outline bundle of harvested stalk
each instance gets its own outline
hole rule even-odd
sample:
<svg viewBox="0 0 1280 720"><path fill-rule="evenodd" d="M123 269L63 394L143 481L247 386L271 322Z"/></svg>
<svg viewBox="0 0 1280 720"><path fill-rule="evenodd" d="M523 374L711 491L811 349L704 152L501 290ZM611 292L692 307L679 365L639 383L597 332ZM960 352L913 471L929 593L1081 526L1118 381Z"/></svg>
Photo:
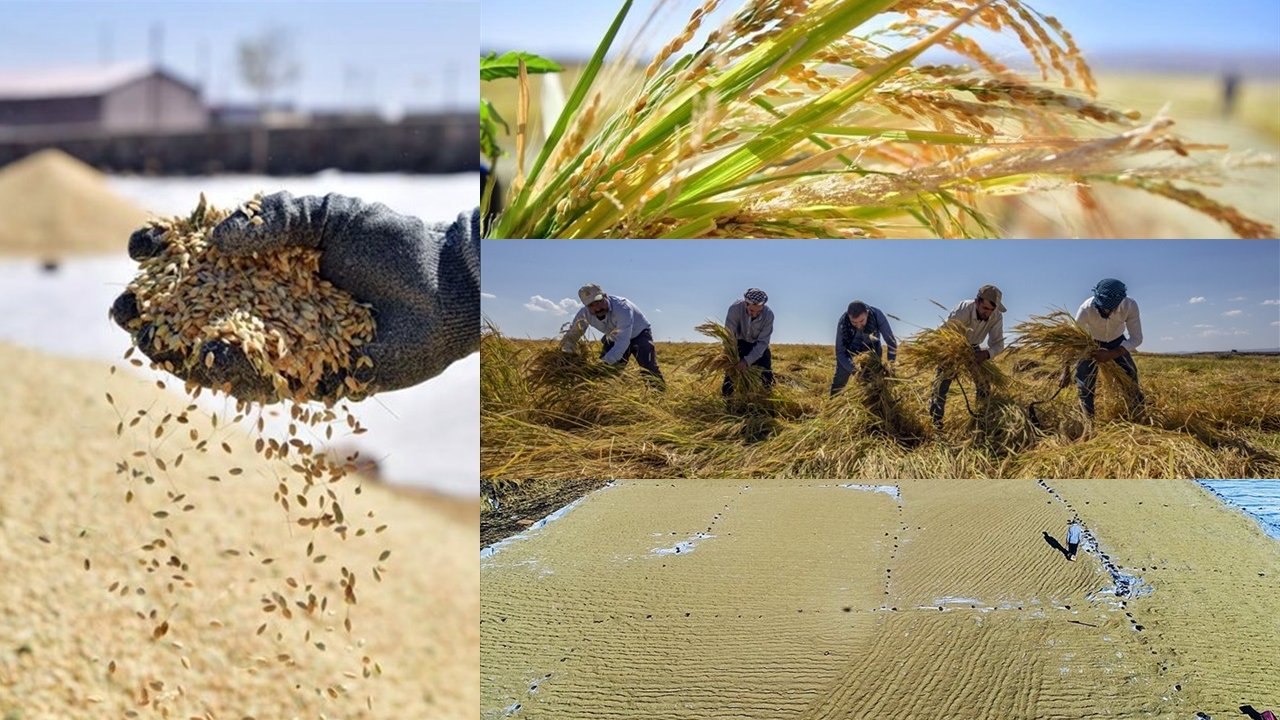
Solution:
<svg viewBox="0 0 1280 720"><path fill-rule="evenodd" d="M891 375L879 352L863 352L855 356L855 377L859 380L857 386L866 407L878 420L883 431L904 445L914 444L925 437L924 423L919 415L906 411L892 386L896 381Z"/></svg>
<svg viewBox="0 0 1280 720"><path fill-rule="evenodd" d="M739 356L736 337L724 325L712 320L708 320L694 328L700 333L715 340L718 344L697 355L690 364L690 368L695 374L717 376L727 374L733 383L736 393L749 396L763 395L765 390L762 371L757 367L749 366L744 369L738 369L738 363L743 359Z"/></svg>
<svg viewBox="0 0 1280 720"><path fill-rule="evenodd" d="M963 327L957 321L948 321L937 328L923 330L903 345L902 363L913 372L926 372L940 371L945 378L968 377L977 386L993 389L1003 388L1009 384L1008 376L993 362L976 362L974 348L968 341Z"/></svg>
<svg viewBox="0 0 1280 720"><path fill-rule="evenodd" d="M181 369L170 359L159 362L162 369L186 376L200 365L213 367L217 343L227 343L240 349L257 372L270 381L277 401L287 399L299 401L363 396L366 387L353 376L373 363L361 350L374 336L375 324L370 308L319 276L320 250L296 247L235 257L222 253L210 240L210 231L233 212L208 206L203 195L191 215L151 221L153 227L162 230L164 242L161 252L140 262L138 274L127 288L136 296L139 316L129 324L136 344L143 328L153 329L146 341L154 351L183 358ZM259 195L239 208L258 224Z"/></svg>
<svg viewBox="0 0 1280 720"><path fill-rule="evenodd" d="M1028 352L1054 365L1064 373L1072 371L1077 363L1090 358L1100 347L1087 330L1080 326L1070 314L1063 310L1052 310L1048 315L1034 315L1028 320L1018 324L1014 330L1019 336L1014 352ZM1118 389L1123 397L1132 398L1136 391L1135 383L1116 362L1097 363L1100 373L1106 383Z"/></svg>

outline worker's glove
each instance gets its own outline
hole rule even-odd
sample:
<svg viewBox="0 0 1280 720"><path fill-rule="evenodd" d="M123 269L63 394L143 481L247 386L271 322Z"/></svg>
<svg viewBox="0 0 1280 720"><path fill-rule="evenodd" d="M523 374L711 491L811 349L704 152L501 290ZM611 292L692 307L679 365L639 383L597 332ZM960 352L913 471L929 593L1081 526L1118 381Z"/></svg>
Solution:
<svg viewBox="0 0 1280 720"><path fill-rule="evenodd" d="M454 222L426 225L419 219L393 212L384 205L335 194L295 198L285 191L263 197L256 215L264 222L255 224L239 209L211 231L211 243L228 255L241 255L296 246L320 249L320 276L371 307L376 326L374 340L362 348L373 364L351 372L370 394L412 386L441 373L449 364L476 351L479 344L479 210L461 214ZM260 377L238 348L219 341L201 349L201 356L214 352L212 367L196 364L187 379L212 387L231 382L232 394L243 399L259 399L273 395L269 381ZM130 254L136 261L157 254L164 246L161 232L143 229L130 238ZM126 330L137 316L136 302L128 292L116 300L112 315ZM323 379L319 388L321 397L336 394L346 377L338 372ZM141 350L158 362L169 358L157 357L142 327L136 339ZM180 359L173 359L180 372Z"/></svg>

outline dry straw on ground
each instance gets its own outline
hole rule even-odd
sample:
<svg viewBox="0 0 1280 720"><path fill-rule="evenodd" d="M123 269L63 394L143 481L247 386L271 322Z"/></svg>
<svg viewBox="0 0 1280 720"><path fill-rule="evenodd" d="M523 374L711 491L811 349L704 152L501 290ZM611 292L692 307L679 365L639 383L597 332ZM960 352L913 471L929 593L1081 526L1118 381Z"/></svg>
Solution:
<svg viewBox="0 0 1280 720"><path fill-rule="evenodd" d="M517 110L516 175L489 235L498 238L759 237L999 236L987 199L1057 188L1079 188L1086 208L1097 213L1089 193L1110 186L1136 188L1201 212L1241 237L1273 237L1277 230L1205 195L1193 186L1216 184L1237 164L1272 163L1272 159L1222 159L1218 147L1199 145L1175 135L1171 118L1147 118L1097 99L1091 69L1068 29L1021 0L851 0L840 2L749 0L719 28L704 28L704 18L721 3L708 0L693 11L685 28L652 59L639 59L632 44L605 61L632 6L628 0L585 67L546 141L528 163L524 154L535 138L526 109ZM1033 80L1014 71L970 34L979 28L1020 43L1041 75ZM931 47L961 56L957 64L927 64L919 59ZM521 76L521 97L528 98L527 78Z"/></svg>

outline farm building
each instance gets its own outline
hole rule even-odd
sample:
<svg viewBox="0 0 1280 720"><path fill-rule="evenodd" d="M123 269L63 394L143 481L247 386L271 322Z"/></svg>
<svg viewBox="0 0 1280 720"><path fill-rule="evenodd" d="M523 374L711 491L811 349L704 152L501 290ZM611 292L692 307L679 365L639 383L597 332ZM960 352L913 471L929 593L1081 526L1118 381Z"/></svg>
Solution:
<svg viewBox="0 0 1280 720"><path fill-rule="evenodd" d="M161 68L145 64L116 64L87 67L72 67L0 72L0 137L19 138L36 136L47 138L130 132L168 131L200 129L208 126L209 114L198 88Z"/></svg>

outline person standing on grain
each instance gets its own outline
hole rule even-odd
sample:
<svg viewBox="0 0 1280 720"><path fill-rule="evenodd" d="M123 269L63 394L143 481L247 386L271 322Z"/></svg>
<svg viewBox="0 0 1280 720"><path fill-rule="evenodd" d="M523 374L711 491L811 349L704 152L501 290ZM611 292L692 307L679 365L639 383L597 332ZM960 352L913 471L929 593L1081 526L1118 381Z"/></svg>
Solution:
<svg viewBox="0 0 1280 720"><path fill-rule="evenodd" d="M1066 560L1074 562L1082 536L1082 525L1078 516L1074 516L1068 526L1066 538Z"/></svg>
<svg viewBox="0 0 1280 720"><path fill-rule="evenodd" d="M1138 303L1127 296L1127 289L1124 283L1114 278L1106 278L1097 283L1093 289L1093 294L1082 303L1075 316L1077 323L1091 334L1099 346L1092 355L1077 364L1075 375L1081 406L1086 415L1092 419L1095 414L1095 389L1099 363L1115 362L1132 381L1129 397L1140 407L1145 400L1138 383L1138 371L1131 353L1142 343L1143 338Z"/></svg>
<svg viewBox="0 0 1280 720"><path fill-rule="evenodd" d="M598 284L585 284L579 291L579 298L584 307L579 310L563 336L561 345L563 352L572 353L575 345L590 326L603 334L600 359L608 365L624 365L633 354L646 378L657 389L665 389L665 379L657 363L650 324L640 310L626 298L605 294Z"/></svg>
<svg viewBox="0 0 1280 720"><path fill-rule="evenodd" d="M974 299L960 302L949 315L948 321L957 321L963 328L974 353L974 363L989 362L1004 349L1003 313L1007 310L1002 303L1002 292L995 285L983 285L978 291ZM943 427L946 399L952 380L940 370L935 378L929 410L933 426L940 431ZM980 385L974 389L978 398L983 399L987 396L988 388ZM984 339L988 345L984 351L980 346Z"/></svg>
<svg viewBox="0 0 1280 720"><path fill-rule="evenodd" d="M743 373L751 366L760 368L766 393L773 385L772 358L769 345L774 324L774 312L766 306L768 295L758 288L750 288L744 294L743 299L733 302L727 312L725 326L736 341L739 360L736 370ZM735 390L731 374L726 371L722 385L722 395L729 398Z"/></svg>

